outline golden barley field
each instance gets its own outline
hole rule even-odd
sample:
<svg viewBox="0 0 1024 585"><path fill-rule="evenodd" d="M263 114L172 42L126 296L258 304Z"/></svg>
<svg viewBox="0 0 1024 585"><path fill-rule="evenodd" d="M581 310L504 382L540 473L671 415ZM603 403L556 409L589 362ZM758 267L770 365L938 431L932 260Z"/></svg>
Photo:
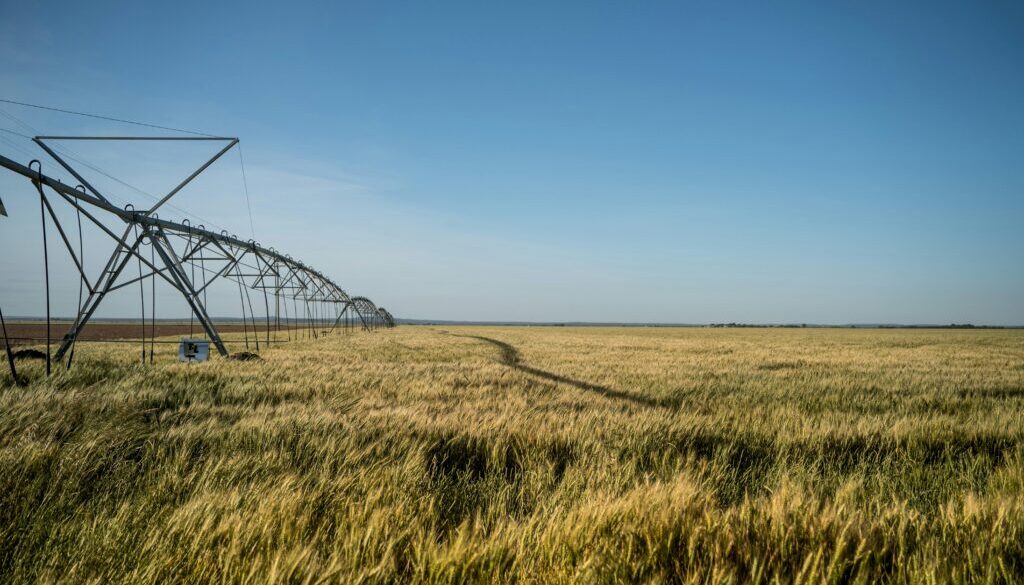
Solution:
<svg viewBox="0 0 1024 585"><path fill-rule="evenodd" d="M82 344L72 369L44 379L39 362L20 362L32 382L25 388L0 379L0 582L133 583L619 583L936 583L1024 581L1024 330L885 330L402 326L392 330L331 336L264 348L261 362L175 363L171 345L157 347L156 365L140 367L137 348L113 344Z"/></svg>

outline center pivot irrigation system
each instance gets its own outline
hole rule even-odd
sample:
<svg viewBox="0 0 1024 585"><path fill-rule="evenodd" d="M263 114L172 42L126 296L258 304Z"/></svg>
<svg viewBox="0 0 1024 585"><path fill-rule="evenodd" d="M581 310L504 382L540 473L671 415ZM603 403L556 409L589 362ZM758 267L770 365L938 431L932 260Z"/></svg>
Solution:
<svg viewBox="0 0 1024 585"><path fill-rule="evenodd" d="M290 339L292 329L306 328L317 337L317 329L359 326L367 330L394 326L394 319L388 311L364 297L352 296L318 270L253 240L244 240L224 231L216 232L186 220L178 222L160 218L156 212L206 169L239 143L238 138L203 136L180 137L134 136L36 136L31 140L80 183L73 188L43 173L41 161L33 159L27 166L0 155L0 166L29 179L39 195L42 224L47 312L47 373L50 369L49 267L46 234L48 220L54 225L81 279L77 315L52 357L59 362L67 354L69 368L75 343L105 297L116 290L139 283L143 306L143 332L145 328L144 280L160 278L183 296L193 316L221 356L229 356L225 344L207 310L207 288L220 279L237 282L247 348L249 321L259 350L259 336L265 332L265 344L270 345L284 325ZM223 147L147 210L115 206L60 155L48 141L203 141L223 143ZM90 278L84 265L84 248L81 229L83 216L113 240L114 246L102 270ZM54 201L71 205L78 221L78 241L73 244L54 210ZM257 324L250 291L262 292L265 323ZM121 220L113 229L100 219ZM133 259L139 273L128 267Z"/></svg>

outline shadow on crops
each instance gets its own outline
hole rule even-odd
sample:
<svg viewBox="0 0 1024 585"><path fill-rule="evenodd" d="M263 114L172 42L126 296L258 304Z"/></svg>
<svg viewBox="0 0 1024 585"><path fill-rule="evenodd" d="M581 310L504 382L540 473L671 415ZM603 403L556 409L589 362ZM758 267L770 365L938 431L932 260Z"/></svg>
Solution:
<svg viewBox="0 0 1024 585"><path fill-rule="evenodd" d="M493 446L485 438L451 434L439 437L427 447L425 455L427 471L432 480L451 479L464 479L472 481L478 481L484 478L493 466L493 471L509 482L514 482L522 470L518 446L511 442L506 442L499 446Z"/></svg>
<svg viewBox="0 0 1024 585"><path fill-rule="evenodd" d="M651 398L633 393L579 380L526 365L521 360L515 347L505 342L488 337L473 335L454 335L458 337L463 337L475 339L488 343L498 348L501 352L501 362L505 365L528 374L557 383L563 383L585 391L595 392L607 398L632 402L636 404L648 407L670 407L675 405L671 402Z"/></svg>
<svg viewBox="0 0 1024 585"><path fill-rule="evenodd" d="M567 469L578 461L579 449L574 442L552 437L540 438L516 434L508 436L483 437L447 431L429 434L423 453L427 484L426 488L435 497L438 529L442 534L456 527L464 520L484 513L493 508L502 516L522 517L532 512L536 503L536 494L524 487L523 477L528 470L547 475L546 489L554 489L561 481Z"/></svg>
<svg viewBox="0 0 1024 585"><path fill-rule="evenodd" d="M982 399L1006 400L1010 399L1024 398L1024 388L1020 387L997 387L995 388L964 388L956 390L955 395L959 400Z"/></svg>
<svg viewBox="0 0 1024 585"><path fill-rule="evenodd" d="M818 492L828 494L851 476L881 475L887 478L886 488L913 505L928 507L942 501L953 491L968 489L983 492L989 479L1021 445L1018 437L981 433L971 434L897 437L878 434L812 437L795 441L782 441L770 436L724 430L698 429L674 431L639 438L622 447L618 455L620 464L631 465L637 474L670 477L684 467L712 464L719 470L711 477L719 501L724 505L737 504L749 495L761 494L780 477L801 469L815 479Z"/></svg>

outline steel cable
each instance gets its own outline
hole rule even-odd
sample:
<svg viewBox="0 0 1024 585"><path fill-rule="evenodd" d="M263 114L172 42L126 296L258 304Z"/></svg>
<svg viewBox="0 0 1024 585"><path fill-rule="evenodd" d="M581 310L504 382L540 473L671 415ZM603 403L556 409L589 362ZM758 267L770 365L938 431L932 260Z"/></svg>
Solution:
<svg viewBox="0 0 1024 585"><path fill-rule="evenodd" d="M154 268L151 277L151 310L150 351L149 356L150 360L150 364L154 364L155 335L156 331L155 316L155 307L156 273ZM155 250L156 244L152 237L150 237L151 264L155 267Z"/></svg>
<svg viewBox="0 0 1024 585"><path fill-rule="evenodd" d="M245 338L245 346L248 351L249 348L247 326L245 311L245 299L244 301L241 279L240 275L238 283L240 298L240 302L242 313L243 330ZM236 274L238 273L238 267L237 263L235 264Z"/></svg>
<svg viewBox="0 0 1024 585"><path fill-rule="evenodd" d="M84 270L85 263L84 252L84 247L81 218L81 211L76 205L76 213L79 242L79 261ZM85 279L84 274L79 273L79 288L78 297L77 314L80 315L82 310L83 294L83 287ZM70 370L73 361L77 340L77 334L71 344L69 355L66 365L66 369ZM80 185L75 188L81 188L84 192L84 187Z"/></svg>
<svg viewBox="0 0 1024 585"><path fill-rule="evenodd" d="M144 280L142 267L141 252L135 254L137 259L139 276L142 332L141 364L145 365L146 351L146 347L145 332L146 334L145 320ZM140 239L138 232L138 224L133 223L133 234L136 239L136 243L139 243Z"/></svg>
<svg viewBox="0 0 1024 585"><path fill-rule="evenodd" d="M50 289L48 259L48 250L47 237L45 207L45 197L42 186L42 182L41 161L34 160L29 163L30 168L34 162L38 167L37 171L38 177L33 182L37 189L40 199L42 234L44 257L44 269L45 291L47 343L46 344L46 373L48 377L51 375L51 322L50 299Z"/></svg>
<svg viewBox="0 0 1024 585"><path fill-rule="evenodd" d="M265 304L266 324L267 329L266 332L266 343L269 347L270 342L271 324L270 316L269 311L269 305L268 298L265 286L266 285L262 285Z"/></svg>
<svg viewBox="0 0 1024 585"><path fill-rule="evenodd" d="M294 294L292 297L293 305L293 315L294 325L296 329L296 334L295 336L296 340L301 339L300 335L298 317L299 315L297 302L297 298Z"/></svg>
<svg viewBox="0 0 1024 585"><path fill-rule="evenodd" d="M185 255L186 258L193 252L192 247L192 241L191 222L186 219L181 222L189 227L187 234L186 254ZM191 271L191 285L194 289L196 285L195 274L195 262L189 259L189 264ZM189 338L193 337L194 319L195 315L194 311L190 310L190 321Z"/></svg>
<svg viewBox="0 0 1024 585"><path fill-rule="evenodd" d="M254 341L257 353L260 351L259 344L259 337L257 327L255 321L255 315L252 307L250 294L249 293L249 286L245 285L244 289L246 301L249 307L249 314L254 334ZM239 271L238 275L241 283L243 277ZM244 318L244 308L243 310L243 320Z"/></svg>
<svg viewBox="0 0 1024 585"><path fill-rule="evenodd" d="M0 98L0 102L27 107L92 118L152 128L202 136L211 137L214 135L193 131L140 122L100 115L80 112L58 108L45 106L23 102Z"/></svg>

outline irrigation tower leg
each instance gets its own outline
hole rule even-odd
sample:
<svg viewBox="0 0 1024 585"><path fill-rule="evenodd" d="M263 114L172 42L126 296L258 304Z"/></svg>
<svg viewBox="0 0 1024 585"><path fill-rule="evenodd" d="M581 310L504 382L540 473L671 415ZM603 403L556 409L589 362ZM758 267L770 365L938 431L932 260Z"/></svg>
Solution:
<svg viewBox="0 0 1024 585"><path fill-rule="evenodd" d="M344 307L338 315L333 324L330 330L332 332L342 320L346 317L346 313L348 309L350 302L343 302Z"/></svg>
<svg viewBox="0 0 1024 585"><path fill-rule="evenodd" d="M2 310L0 310L0 327L1 325L4 338L5 348L5 352L11 373L12 379L16 385L21 385L20 380L17 374L15 361L12 353L4 319L3 320Z"/></svg>
<svg viewBox="0 0 1024 585"><path fill-rule="evenodd" d="M194 288L165 234L161 230L158 236L150 238L156 251L163 261L173 279L177 284L178 290L182 293L207 335L214 344L220 355L226 357L228 353L210 317L206 312L199 295Z"/></svg>
<svg viewBox="0 0 1024 585"><path fill-rule="evenodd" d="M64 337L55 355L55 359L59 361L68 350L89 320L131 258L136 252L143 238L138 237L131 246L127 246L127 239L133 226L129 225L108 261L96 284L94 291L90 293L75 321ZM127 250L122 257L123 250Z"/></svg>

